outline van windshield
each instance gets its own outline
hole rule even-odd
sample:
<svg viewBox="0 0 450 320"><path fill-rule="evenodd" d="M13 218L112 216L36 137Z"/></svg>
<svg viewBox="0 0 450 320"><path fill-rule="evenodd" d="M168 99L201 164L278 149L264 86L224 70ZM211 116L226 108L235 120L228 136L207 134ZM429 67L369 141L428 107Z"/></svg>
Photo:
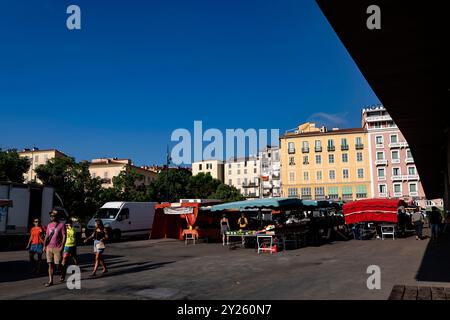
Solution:
<svg viewBox="0 0 450 320"><path fill-rule="evenodd" d="M115 219L116 216L119 211L119 209L111 208L102 208L95 214L94 218L99 219Z"/></svg>

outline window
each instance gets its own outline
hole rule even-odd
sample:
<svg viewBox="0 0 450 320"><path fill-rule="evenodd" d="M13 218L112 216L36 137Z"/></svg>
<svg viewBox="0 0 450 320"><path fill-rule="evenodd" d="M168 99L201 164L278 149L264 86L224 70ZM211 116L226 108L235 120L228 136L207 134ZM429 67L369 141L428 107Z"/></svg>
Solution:
<svg viewBox="0 0 450 320"><path fill-rule="evenodd" d="M348 163L348 154L347 153L343 153L342 156L342 162L344 163Z"/></svg>
<svg viewBox="0 0 450 320"><path fill-rule="evenodd" d="M34 160L37 164L39 161L39 156L37 155L34 157Z"/></svg>
<svg viewBox="0 0 450 320"><path fill-rule="evenodd" d="M334 162L334 154L329 154L328 156L328 160L330 164L333 164Z"/></svg>
<svg viewBox="0 0 450 320"><path fill-rule="evenodd" d="M387 186L385 184L381 184L378 186L379 192L380 194L384 194L386 197L387 193Z"/></svg>
<svg viewBox="0 0 450 320"><path fill-rule="evenodd" d="M360 199L365 198L367 198L367 186L365 185L357 185L356 188L356 198Z"/></svg>
<svg viewBox="0 0 450 320"><path fill-rule="evenodd" d="M323 199L325 196L325 191L324 187L315 187L315 195L316 199Z"/></svg>
<svg viewBox="0 0 450 320"><path fill-rule="evenodd" d="M303 141L302 144L302 148L309 148L309 145L308 141Z"/></svg>
<svg viewBox="0 0 450 320"><path fill-rule="evenodd" d="M289 164L290 166L295 165L295 158L293 157L289 157Z"/></svg>
<svg viewBox="0 0 450 320"><path fill-rule="evenodd" d="M327 143L328 147L328 151L334 151L335 149L334 144L334 140L330 139L329 139Z"/></svg>
<svg viewBox="0 0 450 320"><path fill-rule="evenodd" d="M316 164L321 164L322 160L321 162L321 155L317 155L315 156Z"/></svg>
<svg viewBox="0 0 450 320"><path fill-rule="evenodd" d="M341 141L341 145L343 146L347 146L348 144L347 143L347 139L346 138L342 138Z"/></svg>
<svg viewBox="0 0 450 320"><path fill-rule="evenodd" d="M400 168L396 167L394 168L393 169L393 176L400 176L401 174Z"/></svg>
<svg viewBox="0 0 450 320"><path fill-rule="evenodd" d="M303 164L305 165L309 164L309 160L308 156L303 156Z"/></svg>
<svg viewBox="0 0 450 320"><path fill-rule="evenodd" d="M394 134L395 135L390 135L390 143L397 143L398 141L398 135Z"/></svg>
<svg viewBox="0 0 450 320"><path fill-rule="evenodd" d="M309 172L305 171L304 173L303 171L303 175L304 181L308 181L309 179Z"/></svg>
<svg viewBox="0 0 450 320"><path fill-rule="evenodd" d="M305 188L301 188L301 198L306 200L310 200L312 198L311 195L311 188L309 187L303 187Z"/></svg>
<svg viewBox="0 0 450 320"><path fill-rule="evenodd" d="M288 188L288 197L297 197L297 188Z"/></svg>
<svg viewBox="0 0 450 320"><path fill-rule="evenodd" d="M318 171L317 170L316 175L317 180L322 180L322 171Z"/></svg>
<svg viewBox="0 0 450 320"><path fill-rule="evenodd" d="M315 150L316 152L320 152L322 151L322 147L321 140L315 140Z"/></svg>
<svg viewBox="0 0 450 320"><path fill-rule="evenodd" d="M92 177L95 178L97 177L95 176L97 176L95 172L93 174L92 172Z"/></svg>
<svg viewBox="0 0 450 320"><path fill-rule="evenodd" d="M108 175L109 176L108 172L104 172L104 179L108 179Z"/></svg>
<svg viewBox="0 0 450 320"><path fill-rule="evenodd" d="M410 183L409 186L409 193L417 193L417 184L415 183Z"/></svg>
<svg viewBox="0 0 450 320"><path fill-rule="evenodd" d="M349 170L347 169L343 169L343 179L349 179Z"/></svg>
<svg viewBox="0 0 450 320"><path fill-rule="evenodd" d="M239 177L237 180L237 185L241 185L241 180Z"/></svg>
<svg viewBox="0 0 450 320"><path fill-rule="evenodd" d="M338 199L339 197L339 191L338 187L328 187L328 197L331 199Z"/></svg>
<svg viewBox="0 0 450 320"><path fill-rule="evenodd" d="M416 175L416 168L414 167L408 167L408 175Z"/></svg>
<svg viewBox="0 0 450 320"><path fill-rule="evenodd" d="M239 164L238 162L237 167L240 168L240 163Z"/></svg>
<svg viewBox="0 0 450 320"><path fill-rule="evenodd" d="M202 168L202 164L199 164L199 169L201 172Z"/></svg>
<svg viewBox="0 0 450 320"><path fill-rule="evenodd" d="M246 185L248 184L248 179L246 178L244 178L243 184Z"/></svg>
<svg viewBox="0 0 450 320"><path fill-rule="evenodd" d="M363 156L362 152L357 152L357 162L362 162L363 160Z"/></svg>
<svg viewBox="0 0 450 320"><path fill-rule="evenodd" d="M400 160L399 157L399 151L397 150L395 150L391 152L391 156L394 163L399 161Z"/></svg>
<svg viewBox="0 0 450 320"><path fill-rule="evenodd" d="M353 197L353 193L352 186L343 186L342 189L342 195L344 199L352 199Z"/></svg>
<svg viewBox="0 0 450 320"><path fill-rule="evenodd" d="M377 147L382 146L383 144L383 136L376 136L376 143Z"/></svg>
<svg viewBox="0 0 450 320"><path fill-rule="evenodd" d="M254 174L258 173L257 172L257 168L254 168Z"/></svg>
<svg viewBox="0 0 450 320"><path fill-rule="evenodd" d="M409 148L407 151L407 159L412 159L413 158L412 155L411 151Z"/></svg>
<svg viewBox="0 0 450 320"><path fill-rule="evenodd" d="M289 175L289 181L294 182L296 180L295 177L295 172L290 172Z"/></svg>
<svg viewBox="0 0 450 320"><path fill-rule="evenodd" d="M382 151L378 151L376 155L378 161L379 160L384 160L384 152Z"/></svg>
<svg viewBox="0 0 450 320"><path fill-rule="evenodd" d="M232 179L229 179L228 181L228 185L232 185Z"/></svg>
<svg viewBox="0 0 450 320"><path fill-rule="evenodd" d="M357 169L357 174L359 179L363 179L364 177L364 169L360 168L361 169Z"/></svg>
<svg viewBox="0 0 450 320"><path fill-rule="evenodd" d="M228 175L232 175L232 171L230 169L228 172Z"/></svg>
<svg viewBox="0 0 450 320"><path fill-rule="evenodd" d="M393 185L394 192L394 196L396 196L396 194L400 194L402 193L401 184L397 184L399 183Z"/></svg>
<svg viewBox="0 0 450 320"><path fill-rule="evenodd" d="M375 124L375 128L379 129L380 127L381 129L381 122L376 122Z"/></svg>
<svg viewBox="0 0 450 320"><path fill-rule="evenodd" d="M289 142L288 145L288 153L295 153L295 147L294 142Z"/></svg>
<svg viewBox="0 0 450 320"><path fill-rule="evenodd" d="M329 173L329 179L331 180L335 180L335 174L336 176L335 171L336 170L330 170Z"/></svg>
<svg viewBox="0 0 450 320"><path fill-rule="evenodd" d="M230 162L228 165L229 170L230 169L232 168L232 164Z"/></svg>
<svg viewBox="0 0 450 320"><path fill-rule="evenodd" d="M238 176L239 175L241 174L241 170L239 168L237 171Z"/></svg>
<svg viewBox="0 0 450 320"><path fill-rule="evenodd" d="M378 177L380 178L384 178L385 176L385 169L383 168L378 168Z"/></svg>
<svg viewBox="0 0 450 320"><path fill-rule="evenodd" d="M246 170L248 169L244 169L244 174L247 174L248 171Z"/></svg>
<svg viewBox="0 0 450 320"><path fill-rule="evenodd" d="M47 163L48 161L48 155L44 155L44 162Z"/></svg>

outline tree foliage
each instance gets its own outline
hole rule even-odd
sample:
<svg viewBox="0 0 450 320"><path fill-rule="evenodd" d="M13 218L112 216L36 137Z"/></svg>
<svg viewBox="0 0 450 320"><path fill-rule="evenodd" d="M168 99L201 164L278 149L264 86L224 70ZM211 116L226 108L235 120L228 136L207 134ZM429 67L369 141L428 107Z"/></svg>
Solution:
<svg viewBox="0 0 450 320"><path fill-rule="evenodd" d="M12 150L2 151L0 148L0 181L9 181L19 183L24 183L24 174L29 170L30 164L29 159L25 158L21 158L16 150Z"/></svg>

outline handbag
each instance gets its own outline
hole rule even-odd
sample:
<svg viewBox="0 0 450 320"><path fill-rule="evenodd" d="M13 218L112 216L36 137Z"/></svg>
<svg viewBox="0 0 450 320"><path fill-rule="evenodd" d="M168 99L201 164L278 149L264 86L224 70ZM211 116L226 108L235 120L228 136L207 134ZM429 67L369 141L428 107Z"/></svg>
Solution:
<svg viewBox="0 0 450 320"><path fill-rule="evenodd" d="M106 248L104 243L102 242L104 241L100 241L95 244L97 245L95 245L97 250L104 250Z"/></svg>

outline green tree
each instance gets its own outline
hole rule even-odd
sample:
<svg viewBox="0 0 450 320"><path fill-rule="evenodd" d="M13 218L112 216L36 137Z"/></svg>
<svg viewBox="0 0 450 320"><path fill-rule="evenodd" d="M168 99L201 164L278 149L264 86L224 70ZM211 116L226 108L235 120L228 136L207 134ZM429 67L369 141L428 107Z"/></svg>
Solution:
<svg viewBox="0 0 450 320"><path fill-rule="evenodd" d="M222 183L218 187L214 193L209 196L210 199L217 199L222 200L226 202L238 201L245 200L245 198L234 186L230 186Z"/></svg>
<svg viewBox="0 0 450 320"><path fill-rule="evenodd" d="M194 176L191 176L187 185L187 193L190 198L206 199L210 197L214 193L215 193L218 188L221 184L221 181L213 178L209 173L205 174L206 173L200 173Z"/></svg>
<svg viewBox="0 0 450 320"><path fill-rule="evenodd" d="M0 181L9 181L19 183L24 183L24 175L29 169L30 165L30 161L26 158L21 158L16 150L12 150L2 151L0 148Z"/></svg>
<svg viewBox="0 0 450 320"><path fill-rule="evenodd" d="M123 171L117 176L113 178L113 187L118 198L116 200L142 202L151 200L144 184L145 176L137 172L134 168L128 168L127 170Z"/></svg>
<svg viewBox="0 0 450 320"><path fill-rule="evenodd" d="M164 170L160 172L156 178L151 183L148 188L148 196L152 201L165 202L176 202L180 199L189 197L187 190L187 186L192 175L190 171L186 169L180 168L170 168Z"/></svg>

